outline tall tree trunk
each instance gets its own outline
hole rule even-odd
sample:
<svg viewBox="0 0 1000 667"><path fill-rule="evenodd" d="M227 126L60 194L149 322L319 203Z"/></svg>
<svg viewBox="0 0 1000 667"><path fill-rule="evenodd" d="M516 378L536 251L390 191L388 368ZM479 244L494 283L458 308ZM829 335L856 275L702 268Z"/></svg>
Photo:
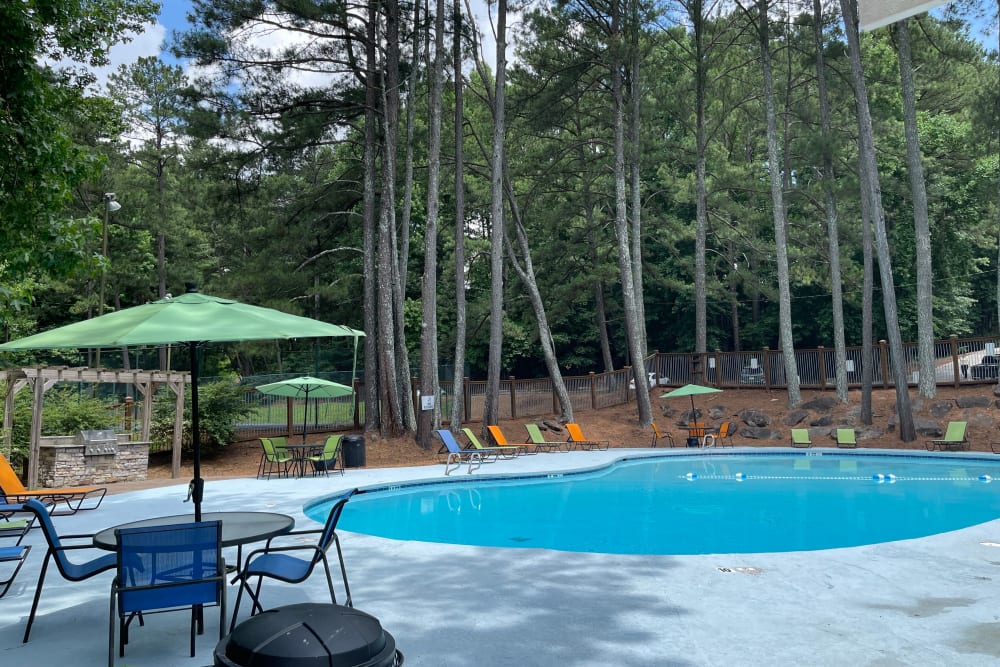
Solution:
<svg viewBox="0 0 1000 667"><path fill-rule="evenodd" d="M623 79L621 13L621 0L615 0L612 4L611 32L613 43L610 63L613 101L614 128L615 227L619 253L619 270L622 287L623 303L628 352L634 379L639 422L640 428L647 428L653 421L640 332L641 324L638 320L629 235L625 170Z"/></svg>
<svg viewBox="0 0 1000 667"><path fill-rule="evenodd" d="M615 369L610 347L610 339L608 334L607 315L605 300L605 284L602 278L598 277L593 282L595 305L595 315L600 344L604 372L610 372ZM587 206L586 211L588 226L588 241L591 265L597 267L599 259L596 235L593 225L593 210L591 206Z"/></svg>
<svg viewBox="0 0 1000 667"><path fill-rule="evenodd" d="M779 336L784 362L789 407L797 407L801 401L799 381L792 334L790 282L788 261L786 221L781 169L777 166L782 164L778 149L777 121L775 107L772 63L770 54L768 8L768 0L758 0L757 7L763 76L769 172L779 294Z"/></svg>
<svg viewBox="0 0 1000 667"><path fill-rule="evenodd" d="M503 263L504 241L503 172L504 168L506 48L507 0L498 0L497 4L495 89L493 104L493 129L491 175L491 253L490 257L491 277L490 335L489 344L487 383L483 416L484 426L499 423L499 391L502 354L503 330Z"/></svg>
<svg viewBox="0 0 1000 667"><path fill-rule="evenodd" d="M870 208L869 217L874 223L875 248L879 263L885 319L890 350L892 371L896 392L896 405L900 439L904 442L912 442L916 437L909 397L904 353L898 322L892 269L882 206L875 151L874 138L866 85L861 62L856 3L852 0L840 0L843 13L855 91L858 121L859 158L862 187L867 194L862 196L862 206Z"/></svg>
<svg viewBox="0 0 1000 667"><path fill-rule="evenodd" d="M455 167L454 171L455 229L455 338L452 407L450 423L451 430L458 432L464 420L465 410L464 372L467 322L465 291L466 285L465 260L464 195L464 109L462 63L462 23L461 0L453 0L453 18L454 22L452 52L455 103L454 118Z"/></svg>
<svg viewBox="0 0 1000 667"><path fill-rule="evenodd" d="M692 31L695 47L695 66L696 166L695 172L696 184L695 261L694 285L695 289L695 352L701 354L707 352L707 300L706 267L707 205L707 167L706 94L708 75L707 55L705 48L705 17L703 13L703 1L696 0L688 4L689 17L692 24ZM691 377L692 381L696 383L703 381L703 377Z"/></svg>
<svg viewBox="0 0 1000 667"><path fill-rule="evenodd" d="M431 409L425 409L422 403L419 407L417 442L425 450L431 449L431 431L440 424L437 327L437 247L438 231L441 136L442 71L444 64L444 0L437 0L435 17L434 60L430 74L427 214L424 249L425 253L422 292L421 371L420 381L422 400L426 397L432 397L433 403Z"/></svg>
<svg viewBox="0 0 1000 667"><path fill-rule="evenodd" d="M383 3L385 15L386 60L384 64L384 85L383 90L384 122L381 207L379 227L378 257L379 355L380 387L382 394L382 412L381 429L384 437L397 436L406 430L403 401L409 394L409 387L400 381L404 373L408 376L408 370L400 370L397 355L402 356L405 367L405 345L400 351L397 340L398 328L395 316L396 311L394 290L401 289L396 252L395 223L395 188L396 154L398 143L399 96L398 83L399 41L398 0L388 0Z"/></svg>
<svg viewBox="0 0 1000 667"><path fill-rule="evenodd" d="M536 280L527 236L525 232L516 199L509 178L505 176L505 187L509 204L512 224L523 261L523 266L518 260L517 253L509 239L509 234L505 239L511 265L526 288L535 317L539 335L539 342L542 349L544 362L560 407L560 421L566 423L574 421L572 402L562 377L555 351L555 346L547 319L545 308Z"/></svg>
<svg viewBox="0 0 1000 667"><path fill-rule="evenodd" d="M641 172L640 168L641 104L640 47L639 43L640 27L639 0L628 0L629 9L630 43L630 78L630 91L629 158L631 206L631 227L630 234L634 285L641 351L643 359L647 356L647 338L644 303L641 224Z"/></svg>
<svg viewBox="0 0 1000 667"><path fill-rule="evenodd" d="M408 267L413 190L415 113L416 107L416 91L418 80L421 41L419 38L421 1L413 3L413 43L412 66L408 79L406 95L406 136L405 141L404 188L401 215L398 234L400 251L398 261L399 266L398 273L404 280L408 273ZM403 311L404 289L400 294L401 299L395 304L399 313Z"/></svg>
<svg viewBox="0 0 1000 667"><path fill-rule="evenodd" d="M836 395L842 403L848 403L848 386L846 364L846 346L844 326L842 278L840 262L838 212L834 187L835 179L831 141L833 136L830 108L825 69L823 29L824 24L821 0L813 0L814 27L817 81L822 137L822 180L827 228L830 271L831 298L835 359Z"/></svg>
<svg viewBox="0 0 1000 667"><path fill-rule="evenodd" d="M907 160L910 178L915 232L915 248L917 291L918 359L919 376L918 381L918 394L926 398L934 398L936 394L936 363L934 346L933 301L932 295L933 283L931 245L926 189L922 163L916 113L915 88L907 18L895 23L899 49L899 60L903 105L904 125L907 147Z"/></svg>
<svg viewBox="0 0 1000 667"><path fill-rule="evenodd" d="M376 263L376 242L379 229L376 206L376 160L378 133L377 103L378 99L378 71L376 43L376 27L378 23L378 0L369 0L367 8L366 38L365 89L366 102L365 109L363 166L364 176L363 203L363 248L364 252L363 301L365 338L364 343L365 372L364 381L364 432L369 433L377 432L381 425L379 354L379 322L377 302L378 294Z"/></svg>

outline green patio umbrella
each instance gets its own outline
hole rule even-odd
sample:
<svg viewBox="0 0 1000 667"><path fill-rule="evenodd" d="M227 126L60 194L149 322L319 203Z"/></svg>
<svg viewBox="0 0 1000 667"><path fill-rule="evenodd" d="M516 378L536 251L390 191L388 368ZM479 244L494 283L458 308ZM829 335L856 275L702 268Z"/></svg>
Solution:
<svg viewBox="0 0 1000 667"><path fill-rule="evenodd" d="M308 408L310 395L314 398L332 398L354 394L352 387L324 379L307 376L293 378L257 386L257 390L266 394L271 395L305 399L305 409L303 421L302 442L305 443L308 424Z"/></svg>
<svg viewBox="0 0 1000 667"><path fill-rule="evenodd" d="M695 395L699 395L715 393L721 393L721 389L694 384L687 384L683 386L666 393L661 396L661 398L673 398L685 396L690 397L691 403L691 414L693 420L696 413L694 398Z"/></svg>
<svg viewBox="0 0 1000 667"><path fill-rule="evenodd" d="M176 297L170 297L57 328L0 345L0 351L40 349L117 348L128 346L148 346L172 344L185 344L189 346L192 389L193 478L190 489L195 509L195 519L200 521L204 482L201 477L198 393L198 371L197 346L210 342L235 342L255 340L348 336L357 338L365 333L344 326L327 323L233 300L199 293L194 286L189 285L186 293Z"/></svg>

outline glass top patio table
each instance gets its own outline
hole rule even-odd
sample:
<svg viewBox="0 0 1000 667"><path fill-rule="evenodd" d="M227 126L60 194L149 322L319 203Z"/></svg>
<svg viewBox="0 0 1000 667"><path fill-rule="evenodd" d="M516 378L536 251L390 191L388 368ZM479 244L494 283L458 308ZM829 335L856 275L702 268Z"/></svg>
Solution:
<svg viewBox="0 0 1000 667"><path fill-rule="evenodd" d="M296 523L293 517L279 513L261 512L224 511L203 513L202 521L221 521L222 539L222 547L238 546L267 539L290 532ZM110 527L94 534L93 543L95 547L112 551L117 549L116 529L154 526L193 522L194 514L185 514L150 518L126 523Z"/></svg>

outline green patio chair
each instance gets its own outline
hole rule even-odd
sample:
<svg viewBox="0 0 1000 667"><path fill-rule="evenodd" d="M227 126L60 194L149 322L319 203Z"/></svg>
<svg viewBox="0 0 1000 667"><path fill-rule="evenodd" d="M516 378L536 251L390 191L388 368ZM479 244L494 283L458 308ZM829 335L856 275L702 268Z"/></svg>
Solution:
<svg viewBox="0 0 1000 667"><path fill-rule="evenodd" d="M324 445L322 453L306 457L308 462L309 460L313 465L315 474L329 475L329 470L339 470L341 475L345 474L344 466L341 459L341 464L338 469L337 462L340 452L340 447L342 435L337 434L328 436Z"/></svg>
<svg viewBox="0 0 1000 667"><path fill-rule="evenodd" d="M794 447L803 447L807 448L813 446L808 429L791 429L791 445Z"/></svg>
<svg viewBox="0 0 1000 667"><path fill-rule="evenodd" d="M283 475L287 476L289 467L293 459L284 448L279 453L274 443L274 439L261 437L260 439L263 451L258 470L258 478L270 478L271 474L277 473L280 478Z"/></svg>

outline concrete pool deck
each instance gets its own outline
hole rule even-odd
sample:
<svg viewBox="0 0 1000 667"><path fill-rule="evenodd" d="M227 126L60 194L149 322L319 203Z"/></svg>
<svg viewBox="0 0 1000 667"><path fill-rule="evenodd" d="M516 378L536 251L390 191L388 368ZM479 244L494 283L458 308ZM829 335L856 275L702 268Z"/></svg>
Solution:
<svg viewBox="0 0 1000 667"><path fill-rule="evenodd" d="M1000 658L1000 520L932 537L860 547L807 552L689 556L631 556L459 546L397 541L340 531L355 607L376 616L394 637L408 667L575 665L585 667L676 665L995 665ZM37 545L10 592L0 600L0 664L5 666L106 665L110 571L80 584L67 582L50 569L29 644L20 643L44 551L44 540L34 530L26 542ZM441 465L384 469L349 469L344 477L267 480L209 480L206 485L204 510L277 511L295 516L298 528L318 526L301 512L305 502L349 488L416 479L444 479ZM219 616L207 610L205 634L198 637L196 658L187 657L188 615L182 612L147 616L146 626L133 628L124 658L115 659L116 666L161 667L212 665ZM100 509L54 520L61 533L87 533L144 517L191 512L191 505L184 502L186 479L175 485L108 496ZM471 475L452 473L464 481L485 474L565 470L597 466L625 456L663 454L666 450L616 449L610 451L545 454L489 464ZM327 599L324 577L317 573L303 585L266 582L262 600L267 607ZM237 589L228 587L230 613ZM75 554L78 560L98 555L97 551ZM250 612L244 600L241 621Z"/></svg>

